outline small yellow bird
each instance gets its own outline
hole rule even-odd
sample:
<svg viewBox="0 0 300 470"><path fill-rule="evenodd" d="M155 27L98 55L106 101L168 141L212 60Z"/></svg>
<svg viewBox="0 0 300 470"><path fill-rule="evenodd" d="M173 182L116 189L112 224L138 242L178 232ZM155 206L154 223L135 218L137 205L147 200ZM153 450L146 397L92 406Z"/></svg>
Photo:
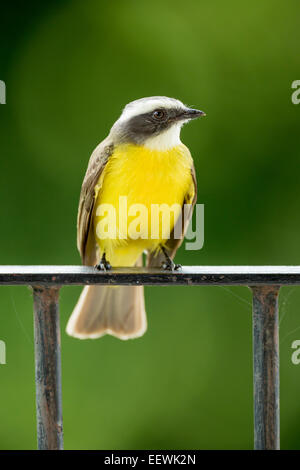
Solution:
<svg viewBox="0 0 300 470"><path fill-rule="evenodd" d="M98 145L91 156L82 186L78 211L77 244L84 265L92 265L101 270L124 266L142 266L142 254L147 251L147 266L164 268L173 270L179 268L172 260L183 239L197 196L196 177L192 158L188 149L180 140L181 125L190 120L205 115L203 111L189 108L177 99L159 96L138 99L126 105L120 117L113 126L107 138ZM140 337L145 332L147 325L144 301L143 286L85 286L67 325L67 334L79 338L95 338L108 334L124 339ZM170 222L169 230L165 229L161 218L152 217L152 209L163 205L174 208ZM183 225L181 216L184 204L189 204L191 209ZM176 225L180 220L180 236L174 236ZM109 212L112 216L111 220L103 216ZM114 226L106 229L112 220ZM138 212L140 217L134 219Z"/></svg>

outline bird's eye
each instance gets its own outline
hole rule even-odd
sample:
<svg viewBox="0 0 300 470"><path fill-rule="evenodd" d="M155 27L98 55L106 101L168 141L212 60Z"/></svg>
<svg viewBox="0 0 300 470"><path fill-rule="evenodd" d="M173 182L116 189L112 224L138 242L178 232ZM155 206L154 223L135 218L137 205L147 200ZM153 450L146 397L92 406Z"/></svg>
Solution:
<svg viewBox="0 0 300 470"><path fill-rule="evenodd" d="M157 109L159 110L155 110L152 114L152 115L154 119L159 121L160 120L164 119L165 115L165 111L163 110Z"/></svg>

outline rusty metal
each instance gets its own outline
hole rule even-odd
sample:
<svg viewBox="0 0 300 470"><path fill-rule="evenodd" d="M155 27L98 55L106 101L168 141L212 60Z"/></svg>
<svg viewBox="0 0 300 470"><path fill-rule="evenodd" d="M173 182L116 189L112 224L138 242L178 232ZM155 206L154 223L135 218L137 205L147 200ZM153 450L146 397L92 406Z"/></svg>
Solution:
<svg viewBox="0 0 300 470"><path fill-rule="evenodd" d="M280 286L265 286L252 286L253 296L253 358L254 380L254 448L258 450L275 450L280 448L279 411L279 347L278 314L278 297Z"/></svg>
<svg viewBox="0 0 300 470"><path fill-rule="evenodd" d="M300 266L184 266L181 271L170 272L159 269L135 268L119 268L104 272L99 272L92 267L80 266L0 266L0 285L32 285L34 290L36 378L38 441L38 449L63 449L62 422L60 346L59 313L58 305L59 287L63 285L88 285L92 284L105 285L239 285L250 286L253 291L253 345L254 367L254 405L255 449L279 449L279 363L278 328L278 293L281 285L300 285Z"/></svg>
<svg viewBox="0 0 300 470"><path fill-rule="evenodd" d="M79 285L92 284L115 285L218 285L273 285L300 285L300 266L184 266L181 270L172 272L159 269L135 268L119 268L104 272L99 272L94 267L80 266L0 266L0 284L13 285Z"/></svg>
<svg viewBox="0 0 300 470"><path fill-rule="evenodd" d="M59 287L34 286L33 290L34 298L34 325L35 347L35 366L36 388L37 430L38 449L43 450L58 450L63 449L62 401L61 384L61 365L60 342L59 307Z"/></svg>

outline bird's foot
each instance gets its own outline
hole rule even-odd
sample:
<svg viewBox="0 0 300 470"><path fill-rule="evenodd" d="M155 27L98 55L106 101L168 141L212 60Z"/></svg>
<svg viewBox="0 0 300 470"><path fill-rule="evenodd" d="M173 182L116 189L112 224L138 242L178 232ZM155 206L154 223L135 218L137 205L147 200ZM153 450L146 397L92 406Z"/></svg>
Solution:
<svg viewBox="0 0 300 470"><path fill-rule="evenodd" d="M169 260L165 260L161 265L161 267L163 270L170 271L176 271L181 270L182 266L183 265L177 264L175 264L170 258Z"/></svg>
<svg viewBox="0 0 300 470"><path fill-rule="evenodd" d="M95 265L95 267L98 271L102 271L105 272L111 270L111 266L109 262L106 261L104 262L101 261L100 263Z"/></svg>
<svg viewBox="0 0 300 470"><path fill-rule="evenodd" d="M183 267L179 264L175 264L169 255L166 249L162 244L160 247L165 257L165 261L162 262L161 267L163 270L172 271L177 271L181 269Z"/></svg>
<svg viewBox="0 0 300 470"><path fill-rule="evenodd" d="M111 270L111 266L109 262L106 259L105 254L104 254L101 259L100 263L95 265L95 267L98 271L102 271L105 272Z"/></svg>

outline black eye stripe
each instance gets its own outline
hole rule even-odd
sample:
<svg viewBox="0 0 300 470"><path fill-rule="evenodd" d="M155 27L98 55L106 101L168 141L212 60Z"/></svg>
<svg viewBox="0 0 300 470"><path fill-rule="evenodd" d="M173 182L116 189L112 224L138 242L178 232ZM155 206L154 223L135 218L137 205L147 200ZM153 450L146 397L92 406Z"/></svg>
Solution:
<svg viewBox="0 0 300 470"><path fill-rule="evenodd" d="M182 113L182 109L178 107L172 108L156 108L151 111L131 117L128 121L122 123L121 136L121 142L132 142L140 144L150 137L157 135L170 127ZM153 114L158 111L163 111L163 118L158 118L154 117Z"/></svg>

